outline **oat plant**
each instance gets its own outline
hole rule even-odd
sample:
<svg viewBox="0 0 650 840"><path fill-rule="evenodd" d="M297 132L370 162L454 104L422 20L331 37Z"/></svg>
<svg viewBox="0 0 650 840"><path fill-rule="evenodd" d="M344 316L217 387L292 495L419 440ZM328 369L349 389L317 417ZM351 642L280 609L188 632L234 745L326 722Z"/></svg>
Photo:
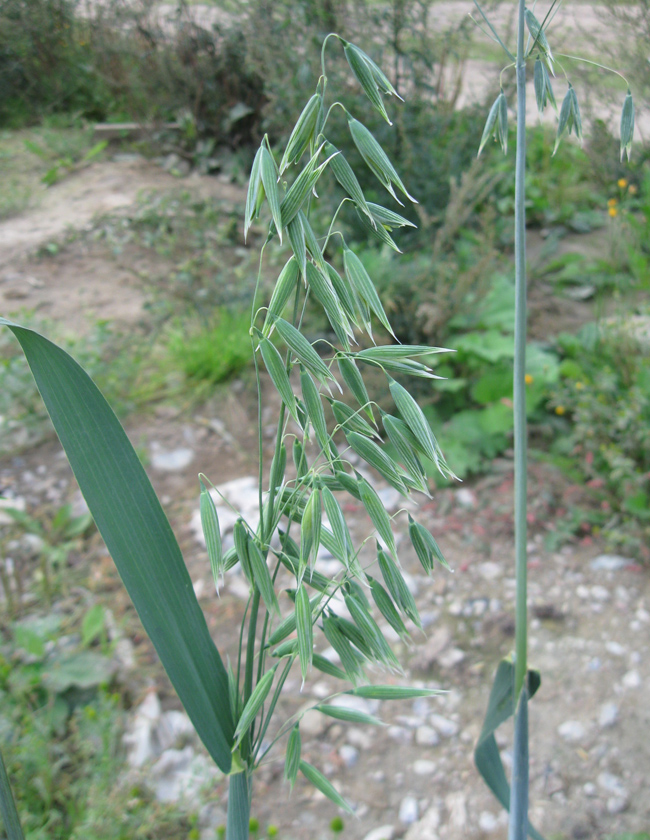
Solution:
<svg viewBox="0 0 650 840"><path fill-rule="evenodd" d="M515 652L499 664L490 696L485 720L475 752L476 766L500 803L510 812L508 840L524 840L528 836L541 840L541 835L528 821L529 766L528 703L541 684L539 672L528 669L527 642L527 442L525 388L527 313L527 293L525 251L526 95L526 69L533 62L534 89L538 109L541 115L548 104L558 111L551 80L558 73L566 78L568 89L560 108L553 155L564 137L573 133L582 141L582 124L577 96L561 61L586 61L574 56L553 53L546 33L556 11L557 0L553 0L548 12L541 23L523 0L518 0L517 46L515 55L506 46L478 2L474 1L480 17L476 22L486 34L502 47L510 62L501 75L514 68L516 77L515 226L515 327L514 388L515 508L514 512L516 584ZM508 107L502 86L501 91L490 109L480 144L479 153L492 136L506 154L508 140ZM495 729L514 715L514 734L512 780L508 783L494 734ZM621 159L630 154L634 130L634 106L629 86L621 74L611 70L627 84L627 90L622 109L620 129ZM585 62L610 71L594 61Z"/></svg>
<svg viewBox="0 0 650 840"><path fill-rule="evenodd" d="M327 138L333 120L347 122L350 142L393 201L415 202L377 140L343 103L330 96L325 68L326 47L335 46L344 51L351 73L382 117L389 121L383 98L397 93L380 68L358 47L333 34L326 38L321 55L322 75L280 153L264 138L254 159L246 203L244 228L267 226L259 263L268 247L285 248L286 259L269 300L262 300L259 281L254 295L249 331L259 399L259 522L236 521L233 547L224 551L217 507L209 479L200 474L200 511L216 592L224 576L238 563L249 587L236 661L224 663L208 631L179 548L159 502L119 422L94 384L70 356L34 331L1 319L19 340L82 491L142 621L179 696L207 750L229 780L227 839L248 838L253 771L285 748L284 769L288 793L300 773L342 809L352 810L330 781L301 755L300 715L278 721L279 697L292 670L303 683L316 671L335 679L340 693L381 700L428 696L436 691L396 685L401 668L381 625L407 639L410 625L421 626L416 605L401 572L392 521L374 486L376 474L405 497L430 493L423 460L433 462L444 476L452 476L423 412L402 382L413 376L433 380L432 361L442 348L398 344L371 278L337 222L349 214L381 243L397 250L392 231L412 223L392 209L367 201L346 155ZM408 530L412 546L426 573L445 562L434 536L408 513ZM322 178L336 180L346 195L332 216L317 230L313 210ZM274 450L269 464L262 443L262 403L272 387L280 402ZM335 340L310 343L301 329L307 301L324 311ZM314 705L323 715L346 722L374 724L379 720L331 697ZM361 503L368 516L368 533L359 544L352 538L344 512L345 495ZM387 412L370 399L364 376L369 369L383 373L393 404ZM335 574L322 574L317 561L321 546L340 564ZM12 840L20 836L3 783L0 792L7 809L6 826ZM381 684L370 684L366 677L380 668L392 675ZM335 661L323 654L335 650Z"/></svg>

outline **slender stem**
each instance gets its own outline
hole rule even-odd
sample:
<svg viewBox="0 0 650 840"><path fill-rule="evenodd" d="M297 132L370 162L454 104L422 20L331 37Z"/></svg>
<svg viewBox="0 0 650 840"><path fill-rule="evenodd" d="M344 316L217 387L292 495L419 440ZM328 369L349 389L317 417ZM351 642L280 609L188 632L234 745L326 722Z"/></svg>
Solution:
<svg viewBox="0 0 650 840"><path fill-rule="evenodd" d="M253 685L254 657L258 613L260 600L260 590L255 585L252 601L248 632L246 655L243 704L246 705L252 693ZM245 744L242 750L243 757L247 759L250 753L252 734L251 732L251 736L247 735L245 739Z"/></svg>
<svg viewBox="0 0 650 840"><path fill-rule="evenodd" d="M575 56L569 54L557 53L558 56L582 63L588 64L612 73L620 77L626 84L629 89L629 83L626 77L618 71L612 68L598 62Z"/></svg>
<svg viewBox="0 0 650 840"><path fill-rule="evenodd" d="M515 342L514 387L515 509L516 603L515 676L515 704L517 704L527 670L527 443L525 385L527 310L525 235L526 99L525 87L526 79L524 45L524 20L525 0L519 0L519 16L516 71L517 83L517 127L515 205Z"/></svg>
<svg viewBox="0 0 650 840"><path fill-rule="evenodd" d="M294 658L292 655L287 663L277 685L273 696L265 720L260 722L260 730L254 748L254 758L257 762L257 757L262 746L263 740L272 717L283 687L293 663Z"/></svg>

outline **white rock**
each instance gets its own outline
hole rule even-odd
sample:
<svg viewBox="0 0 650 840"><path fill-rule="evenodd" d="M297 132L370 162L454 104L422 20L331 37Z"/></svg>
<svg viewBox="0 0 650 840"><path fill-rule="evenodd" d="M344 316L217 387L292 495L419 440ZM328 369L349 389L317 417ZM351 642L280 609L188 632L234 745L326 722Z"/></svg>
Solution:
<svg viewBox="0 0 650 840"><path fill-rule="evenodd" d="M395 829L393 825L387 824L374 829L369 832L365 835L364 840L393 840L395 833Z"/></svg>
<svg viewBox="0 0 650 840"><path fill-rule="evenodd" d="M597 585L591 587L590 594L591 592L591 597L597 601L604 602L610 600L610 593L608 589L603 586Z"/></svg>
<svg viewBox="0 0 650 840"><path fill-rule="evenodd" d="M437 830L440 826L441 820L439 810L437 806L432 806L427 809L422 819L411 827L405 835L405 840L438 840L438 835Z"/></svg>
<svg viewBox="0 0 650 840"><path fill-rule="evenodd" d="M127 760L131 767L141 767L149 760L160 754L160 748L156 732L156 727L161 715L161 708L157 694L150 692L138 708L134 717L130 722L124 735L123 740L127 748Z"/></svg>
<svg viewBox="0 0 650 840"><path fill-rule="evenodd" d="M399 808L398 817L401 823L407 825L411 825L417 821L419 814L419 808L418 801L414 796L408 795L402 799Z"/></svg>
<svg viewBox="0 0 650 840"><path fill-rule="evenodd" d="M624 676L622 680L623 686L631 689L640 687L641 683L641 678L637 670L629 670Z"/></svg>
<svg viewBox="0 0 650 840"><path fill-rule="evenodd" d="M375 739L371 733L355 727L350 727L347 732L347 741L354 746L361 750L367 750L371 749Z"/></svg>
<svg viewBox="0 0 650 840"><path fill-rule="evenodd" d="M303 716L300 721L300 731L303 738L307 740L316 738L321 736L327 728L328 723L324 715L320 712L314 709L309 709Z"/></svg>
<svg viewBox="0 0 650 840"><path fill-rule="evenodd" d="M359 751L353 746L349 744L343 744L338 751L341 759L347 768L351 768L357 763L359 755Z"/></svg>
<svg viewBox="0 0 650 840"><path fill-rule="evenodd" d="M586 733L586 730L583 724L579 721L568 720L562 723L558 728L558 732L563 739L569 743L575 743L583 739Z"/></svg>
<svg viewBox="0 0 650 840"><path fill-rule="evenodd" d="M416 743L420 746L436 746L439 742L439 735L435 728L428 726L419 726L416 730L415 737Z"/></svg>
<svg viewBox="0 0 650 840"><path fill-rule="evenodd" d="M476 504L476 497L472 490L468 488L461 488L455 492L454 495L457 502L461 507L469 509L474 508Z"/></svg>
<svg viewBox="0 0 650 840"><path fill-rule="evenodd" d="M611 773L603 772L598 775L597 782L599 787L606 792L611 794L617 797L624 798L628 795L621 778Z"/></svg>
<svg viewBox="0 0 650 840"><path fill-rule="evenodd" d="M590 561L590 566L593 570L600 571L617 571L633 563L633 561L622 556L616 555L612 555L602 554Z"/></svg>
<svg viewBox="0 0 650 840"><path fill-rule="evenodd" d="M606 807L609 814L614 815L621 813L626 810L629 804L629 799L626 797L615 796L607 799Z"/></svg>
<svg viewBox="0 0 650 840"><path fill-rule="evenodd" d="M499 826L498 818L488 811L482 811L479 817L479 827L483 832L490 833L496 830Z"/></svg>
<svg viewBox="0 0 650 840"><path fill-rule="evenodd" d="M404 500L400 492L390 486L388 486L377 490L377 494L388 512L392 514L400 508Z"/></svg>
<svg viewBox="0 0 650 840"><path fill-rule="evenodd" d="M433 761L425 759L419 759L414 762L413 769L416 775L429 776L435 772L436 767L436 763Z"/></svg>
<svg viewBox="0 0 650 840"><path fill-rule="evenodd" d="M186 805L195 809L200 806L200 793L204 788L212 786L221 775L213 762L203 755L196 755L190 745L181 750L170 749L165 751L153 766L147 778L147 784L152 788L157 800L161 802L178 802L182 800Z"/></svg>
<svg viewBox="0 0 650 840"><path fill-rule="evenodd" d="M602 705L599 714L599 724L601 728L608 728L613 726L616 722L618 718L619 712L618 706L614 703L610 702Z"/></svg>
<svg viewBox="0 0 650 840"><path fill-rule="evenodd" d="M625 647L619 643L614 641L608 641L606 644L606 650L611 654L615 656L620 657L625 655L627 651Z"/></svg>
<svg viewBox="0 0 650 840"><path fill-rule="evenodd" d="M592 782L588 782L583 785L583 790L586 796L593 798L597 796L597 789L596 785Z"/></svg>
<svg viewBox="0 0 650 840"><path fill-rule="evenodd" d="M429 721L442 737L449 738L458 734L459 730L459 726L456 722L437 714L433 714L429 716Z"/></svg>
<svg viewBox="0 0 650 840"><path fill-rule="evenodd" d="M478 565L478 571L482 578L488 581L496 580L503 575L503 568L498 564L491 561L487 561Z"/></svg>
<svg viewBox="0 0 650 840"><path fill-rule="evenodd" d="M411 743L413 736L412 731L405 727L392 725L387 728L387 734L391 739L404 744Z"/></svg>
<svg viewBox="0 0 650 840"><path fill-rule="evenodd" d="M465 658L465 653L458 648L453 647L444 651L439 655L438 660L441 667L445 669L450 669L461 663Z"/></svg>
<svg viewBox="0 0 650 840"><path fill-rule="evenodd" d="M464 793L460 792L456 792L446 795L445 803L449 812L449 823L452 828L459 829L464 829L467 824L467 820L466 797Z"/></svg>
<svg viewBox="0 0 650 840"><path fill-rule="evenodd" d="M226 577L226 588L231 594L243 601L247 601L250 595L250 585L243 575L239 574Z"/></svg>
<svg viewBox="0 0 650 840"><path fill-rule="evenodd" d="M151 445L151 466L155 469L162 472L178 472L184 470L194 460L195 454L192 449L185 447L181 447L171 450L166 450L154 441Z"/></svg>

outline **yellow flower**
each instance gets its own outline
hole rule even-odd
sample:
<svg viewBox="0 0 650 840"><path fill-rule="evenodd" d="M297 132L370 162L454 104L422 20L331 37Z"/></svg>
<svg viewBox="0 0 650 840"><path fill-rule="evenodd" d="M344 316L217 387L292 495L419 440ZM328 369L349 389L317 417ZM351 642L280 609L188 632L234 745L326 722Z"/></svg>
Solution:
<svg viewBox="0 0 650 840"><path fill-rule="evenodd" d="M634 184L630 184L628 190L629 194L631 195L635 195L637 192L637 188Z"/></svg>
<svg viewBox="0 0 650 840"><path fill-rule="evenodd" d="M560 405L555 408L555 413L560 416L564 415L566 413L566 409L562 406Z"/></svg>
<svg viewBox="0 0 650 840"><path fill-rule="evenodd" d="M608 211L609 215L611 218L615 218L617 216L618 212L617 208L613 206L611 206Z"/></svg>
<svg viewBox="0 0 650 840"><path fill-rule="evenodd" d="M620 178L617 182L618 187L621 189L625 189L628 185L628 181L624 178Z"/></svg>
<svg viewBox="0 0 650 840"><path fill-rule="evenodd" d="M528 386L529 385L534 381L534 377L530 374L526 374L525 377L525 382Z"/></svg>
<svg viewBox="0 0 650 840"><path fill-rule="evenodd" d="M575 386L577 390L581 390L585 388L584 383L580 382L582 381L577 381L575 384Z"/></svg>
<svg viewBox="0 0 650 840"><path fill-rule="evenodd" d="M607 201L607 205L609 208L616 207L616 206L618 202L616 198L612 198Z"/></svg>

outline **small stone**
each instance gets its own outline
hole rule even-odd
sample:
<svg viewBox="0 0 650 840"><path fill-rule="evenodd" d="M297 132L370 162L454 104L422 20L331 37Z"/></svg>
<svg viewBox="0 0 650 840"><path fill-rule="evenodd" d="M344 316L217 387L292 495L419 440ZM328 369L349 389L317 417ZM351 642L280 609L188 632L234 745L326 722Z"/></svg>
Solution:
<svg viewBox="0 0 650 840"><path fill-rule="evenodd" d="M427 726L419 726L416 730L415 736L416 744L420 746L436 746L439 742L439 735L435 728Z"/></svg>
<svg viewBox="0 0 650 840"><path fill-rule="evenodd" d="M621 778L611 773L603 772L598 775L597 781L600 788L606 792L611 794L619 798L626 798L628 794L624 786Z"/></svg>
<svg viewBox="0 0 650 840"><path fill-rule="evenodd" d="M388 486L377 490L377 494L382 502L386 511L392 514L397 511L401 506L403 502L403 498L400 492L392 487Z"/></svg>
<svg viewBox="0 0 650 840"><path fill-rule="evenodd" d="M444 669L450 669L461 663L465 658L465 653L458 648L454 647L442 652L438 658L439 665Z"/></svg>
<svg viewBox="0 0 650 840"><path fill-rule="evenodd" d="M442 737L449 738L458 734L459 730L459 726L456 722L437 714L433 714L429 716L429 721Z"/></svg>
<svg viewBox="0 0 650 840"><path fill-rule="evenodd" d="M387 734L391 739L396 741L399 743L407 744L411 743L413 735L412 731L405 727L392 725L387 728Z"/></svg>
<svg viewBox="0 0 650 840"><path fill-rule="evenodd" d="M569 743L575 743L583 739L586 733L584 725L579 721L568 720L561 724L558 728L558 732L563 739Z"/></svg>
<svg viewBox="0 0 650 840"><path fill-rule="evenodd" d="M627 651L625 647L619 643L614 641L608 641L606 644L606 650L611 654L615 656L620 657L625 655Z"/></svg>
<svg viewBox="0 0 650 840"><path fill-rule="evenodd" d="M438 840L438 835L437 830L440 826L441 821L440 812L436 806L430 806L427 810L421 820L411 827L407 832L405 836L405 840Z"/></svg>
<svg viewBox="0 0 650 840"><path fill-rule="evenodd" d="M622 682L624 687L631 689L640 687L641 683L641 679L638 670L629 670L624 676Z"/></svg>
<svg viewBox="0 0 650 840"><path fill-rule="evenodd" d="M398 816L400 822L406 825L410 825L418 820L419 810L418 800L413 796L410 795L403 798L400 804Z"/></svg>
<svg viewBox="0 0 650 840"><path fill-rule="evenodd" d="M301 734L305 740L314 739L319 737L324 733L327 728L327 722L325 716L320 712L314 709L309 709L303 716L300 721L300 730Z"/></svg>
<svg viewBox="0 0 650 840"><path fill-rule="evenodd" d="M627 809L629 802L627 797L614 796L607 799L606 805L607 811L610 815L615 815L623 812Z"/></svg>
<svg viewBox="0 0 650 840"><path fill-rule="evenodd" d="M490 811L482 811L479 817L479 827L483 832L490 833L494 831L498 828L498 820Z"/></svg>
<svg viewBox="0 0 650 840"><path fill-rule="evenodd" d="M196 755L190 745L181 750L170 749L165 751L150 771L147 780L153 789L157 800L161 802L177 802L182 800L186 805L195 809L200 806L200 791L220 777L220 773L214 764L205 755Z"/></svg>
<svg viewBox="0 0 650 840"><path fill-rule="evenodd" d="M603 554L593 559L589 564L591 568L596 571L616 571L633 564L633 561L622 556Z"/></svg>
<svg viewBox="0 0 650 840"><path fill-rule="evenodd" d="M614 703L606 703L601 706L599 714L599 724L601 728L610 728L617 722L619 711L618 706Z"/></svg>
<svg viewBox="0 0 650 840"><path fill-rule="evenodd" d="M468 488L461 488L454 493L454 495L457 502L462 508L471 509L476 506L476 497L472 490Z"/></svg>
<svg viewBox="0 0 650 840"><path fill-rule="evenodd" d="M393 840L395 833L395 829L393 825L387 824L371 830L371 831L366 834L363 840Z"/></svg>
<svg viewBox="0 0 650 840"><path fill-rule="evenodd" d="M603 586L597 585L592 586L590 592L593 599L600 602L607 602L610 598L610 593L608 589Z"/></svg>
<svg viewBox="0 0 650 840"><path fill-rule="evenodd" d="M194 459L194 452L191 448L182 447L172 450L165 450L158 444L155 441L152 445L151 464L154 469L163 472L178 472L184 470Z"/></svg>
<svg viewBox="0 0 650 840"><path fill-rule="evenodd" d="M596 785L592 782L588 782L583 785L583 790L586 796L590 798L593 798L597 796L597 789Z"/></svg>
<svg viewBox="0 0 650 840"><path fill-rule="evenodd" d="M349 744L343 744L338 751L340 757L346 767L351 768L358 762L359 752L355 747Z"/></svg>
<svg viewBox="0 0 650 840"><path fill-rule="evenodd" d="M482 578L488 581L492 581L500 578L503 574L503 570L500 564L490 561L479 564L478 571Z"/></svg>
<svg viewBox="0 0 650 840"><path fill-rule="evenodd" d="M425 759L419 759L414 762L413 769L416 775L427 776L431 776L435 771L436 767L436 763L433 761Z"/></svg>
<svg viewBox="0 0 650 840"><path fill-rule="evenodd" d="M348 728L347 735L347 741L354 746L361 750L367 750L371 749L374 741L372 734L356 727Z"/></svg>
<svg viewBox="0 0 650 840"><path fill-rule="evenodd" d="M589 588L582 584L579 584L576 589L576 596L582 600L588 599L590 595Z"/></svg>

